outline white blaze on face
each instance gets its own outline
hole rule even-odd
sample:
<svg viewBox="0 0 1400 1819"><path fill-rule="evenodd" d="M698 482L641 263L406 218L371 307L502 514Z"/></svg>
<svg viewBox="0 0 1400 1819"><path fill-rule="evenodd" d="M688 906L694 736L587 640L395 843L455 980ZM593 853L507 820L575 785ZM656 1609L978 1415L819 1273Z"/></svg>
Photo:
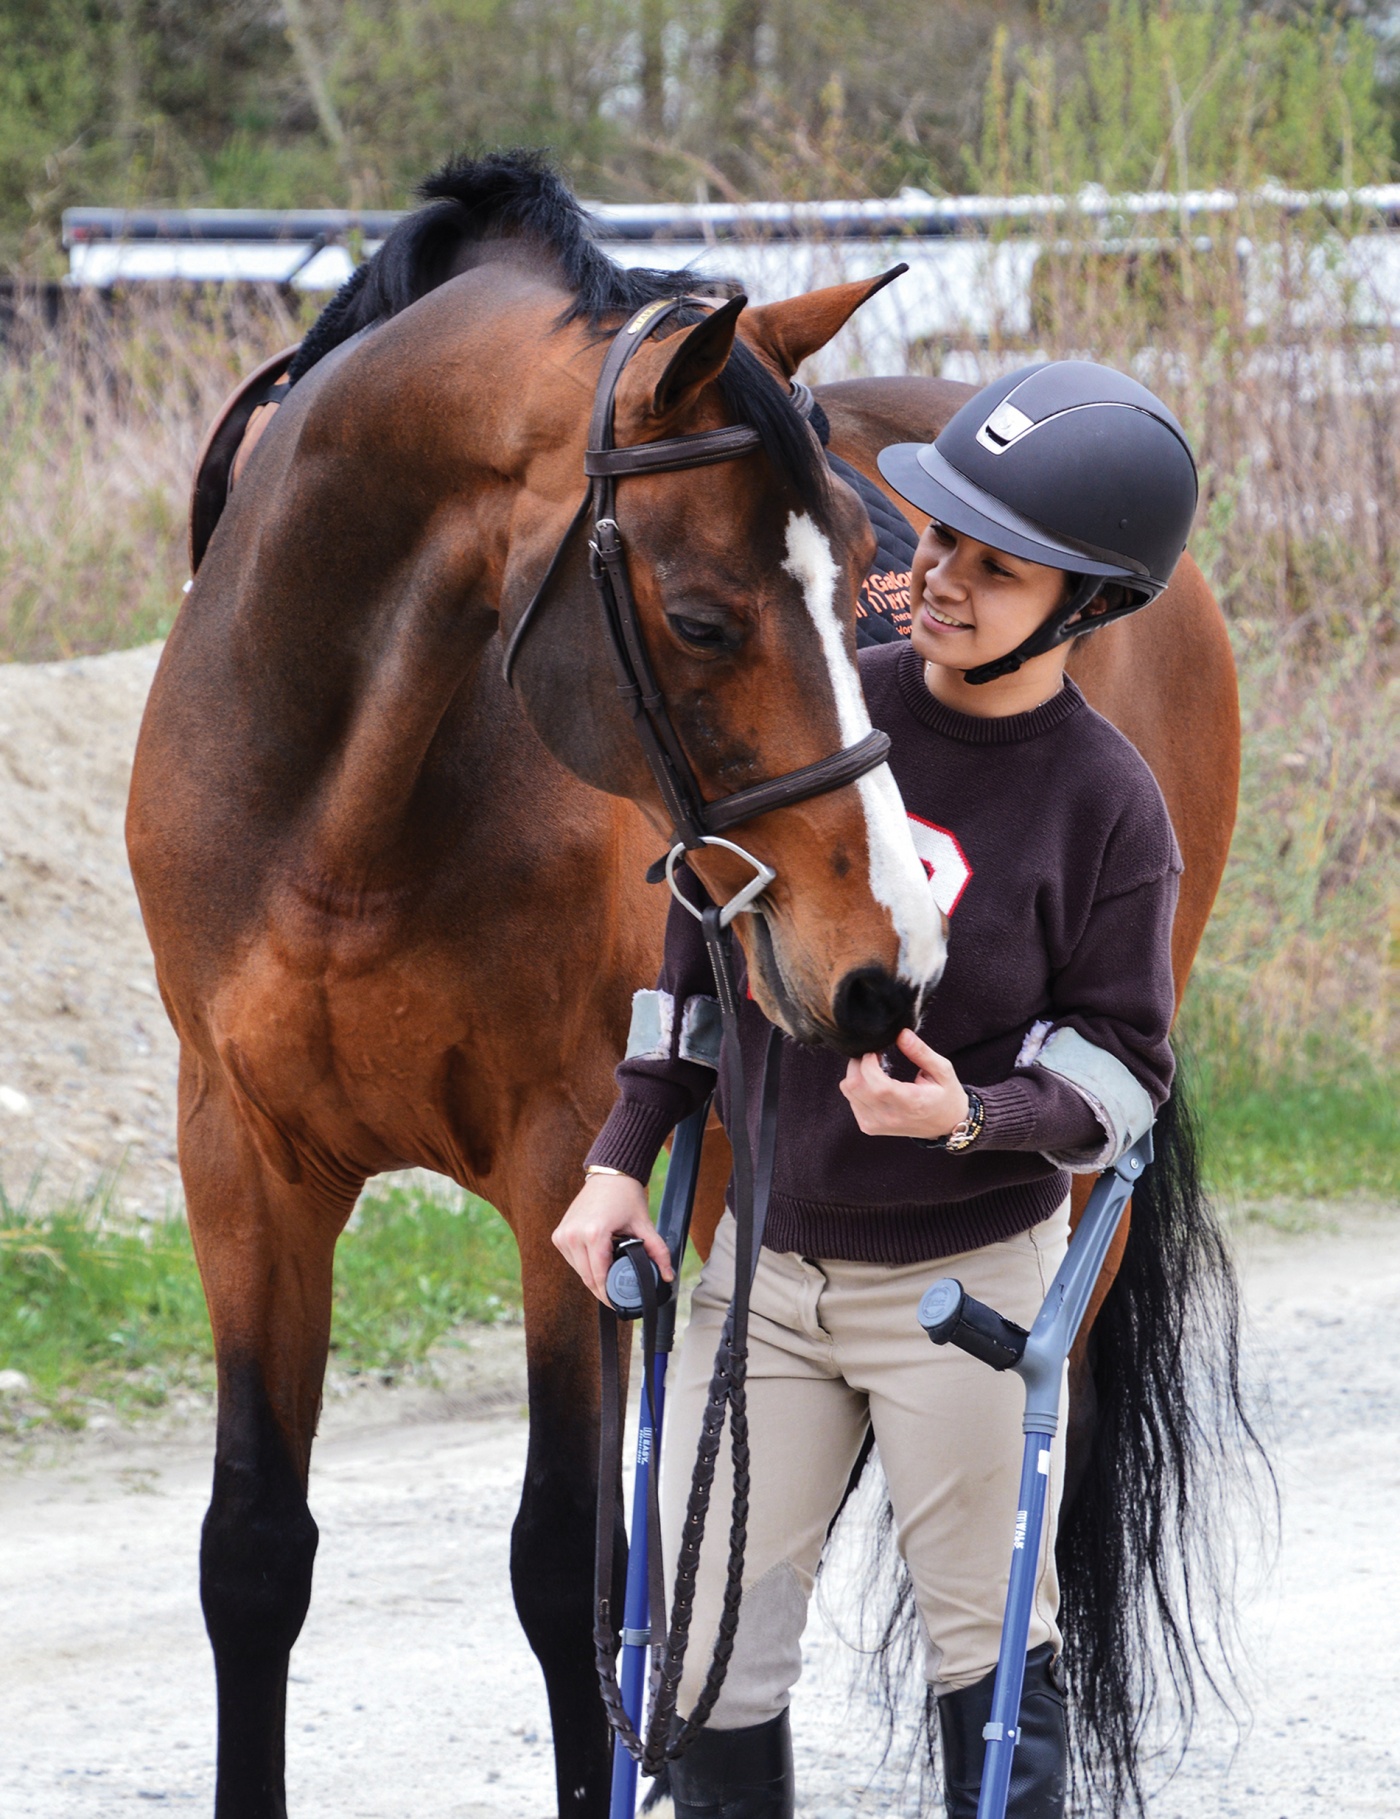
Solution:
<svg viewBox="0 0 1400 1819"><path fill-rule="evenodd" d="M914 846L904 806L888 764L881 764L856 782L866 817L872 895L888 910L900 944L899 974L907 982L919 988L940 973L946 954L942 928L923 867ZM798 582L828 665L843 749L853 746L872 730L856 668L846 649L834 602L838 570L827 539L809 515L791 514L788 521L784 570Z"/></svg>

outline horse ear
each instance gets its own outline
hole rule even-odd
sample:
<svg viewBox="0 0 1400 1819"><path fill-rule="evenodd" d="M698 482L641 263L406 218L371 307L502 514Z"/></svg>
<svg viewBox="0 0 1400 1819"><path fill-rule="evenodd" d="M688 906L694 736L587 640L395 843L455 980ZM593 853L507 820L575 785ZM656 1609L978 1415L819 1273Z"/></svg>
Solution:
<svg viewBox="0 0 1400 1819"><path fill-rule="evenodd" d="M669 357L652 393L651 410L658 417L668 416L694 401L703 386L717 378L729 359L735 337L739 315L747 306L747 297L738 294L693 327L659 344Z"/></svg>
<svg viewBox="0 0 1400 1819"><path fill-rule="evenodd" d="M909 268L903 262L874 278L823 288L777 303L752 309L746 319L746 337L789 378L794 377L804 360L827 344L861 305Z"/></svg>

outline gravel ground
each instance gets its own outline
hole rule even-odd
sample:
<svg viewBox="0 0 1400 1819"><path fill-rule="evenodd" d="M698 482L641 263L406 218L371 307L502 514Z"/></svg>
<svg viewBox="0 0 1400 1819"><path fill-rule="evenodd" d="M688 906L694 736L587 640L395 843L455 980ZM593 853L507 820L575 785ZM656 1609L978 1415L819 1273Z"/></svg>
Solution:
<svg viewBox="0 0 1400 1819"><path fill-rule="evenodd" d="M174 1138L175 1040L161 1004L125 856L122 829L136 731L161 648L148 648L43 665L0 665L0 1118L0 1180L13 1202L34 1186L37 1201L47 1206L115 1180L118 1200L127 1215L159 1216L180 1202Z"/></svg>
<svg viewBox="0 0 1400 1819"><path fill-rule="evenodd" d="M493 1331L452 1395L375 1389L331 1398L315 1460L313 1505L322 1530L315 1601L294 1661L289 1728L290 1807L297 1819L536 1819L553 1810L547 1720L540 1683L508 1602L507 1545L524 1456L520 1412L499 1412L519 1391L518 1333ZM1250 1375L1270 1390L1271 1450L1283 1492L1282 1546L1273 1569L1247 1572L1239 1603L1253 1662L1254 1722L1241 1741L1217 1718L1204 1721L1182 1769L1152 1802L1159 1819L1329 1819L1400 1811L1400 1757L1391 1661L1397 1596L1392 1513L1400 1488L1400 1220L1336 1211L1329 1228L1300 1236L1246 1227L1245 1275L1251 1320ZM212 1681L197 1603L195 1547L209 1476L209 1433L200 1421L170 1430L71 1437L0 1481L0 1621L6 1641L0 1656L0 1811L9 1819L121 1819L156 1804L208 1813L211 1801ZM915 1790L875 1764L867 1714L848 1696L850 1657L820 1614L810 1628L806 1672L794 1706L804 1819L918 1812ZM839 1571L824 1596L839 1608L844 1598Z"/></svg>

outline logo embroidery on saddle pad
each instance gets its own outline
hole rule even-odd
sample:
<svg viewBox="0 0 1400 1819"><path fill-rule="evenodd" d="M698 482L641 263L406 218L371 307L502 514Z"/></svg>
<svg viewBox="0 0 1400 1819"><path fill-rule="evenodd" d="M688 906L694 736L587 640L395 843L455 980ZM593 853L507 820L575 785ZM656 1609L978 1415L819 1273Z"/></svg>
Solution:
<svg viewBox="0 0 1400 1819"><path fill-rule="evenodd" d="M912 620L910 593L911 570L871 572L862 584L857 604L857 620L874 616L888 620L902 636L909 636Z"/></svg>
<svg viewBox="0 0 1400 1819"><path fill-rule="evenodd" d="M929 878L935 901L944 915L950 917L974 873L957 839L951 832L912 813L907 814L916 850Z"/></svg>

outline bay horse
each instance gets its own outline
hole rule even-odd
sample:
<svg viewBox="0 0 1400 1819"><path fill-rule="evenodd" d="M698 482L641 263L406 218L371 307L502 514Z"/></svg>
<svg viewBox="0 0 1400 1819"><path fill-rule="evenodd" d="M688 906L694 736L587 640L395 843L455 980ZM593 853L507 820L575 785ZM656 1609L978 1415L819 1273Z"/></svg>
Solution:
<svg viewBox="0 0 1400 1819"><path fill-rule="evenodd" d="M405 1165L433 1169L492 1201L520 1246L531 1429L510 1561L517 1612L546 1679L561 1819L606 1812L610 1754L592 1664L590 1578L598 1402L594 1304L548 1242L613 1097L633 989L654 979L667 900L643 882L666 821L609 675L583 547L570 548L508 688L501 651L577 508L589 406L606 342L635 309L675 294L676 274L623 271L598 252L579 206L541 162L506 154L451 166L321 317L288 369L292 384L222 511L161 661L138 741L128 821L129 852L166 1007L180 1040L180 1168L216 1345L219 1396L214 1485L201 1543L201 1593L218 1681L217 1819L282 1819L287 1659L308 1607L317 1534L306 1493L329 1336L334 1245L368 1176ZM814 612L835 611L850 652L857 592L874 541L857 497L831 475L787 385L880 280L752 308L694 309L636 355L617 394L619 444L744 422L761 436L761 452L697 472L630 479L619 497L648 648L682 740L707 792L719 795L829 755L843 742ZM791 1032L854 1052L886 1043L940 967L943 935L901 817L880 817L851 786L763 817L744 838L778 876L756 915L736 922L763 1009ZM1095 1329L1106 1340L1083 1367L1080 1506L1126 1597L1085 1597L1084 1644L1094 1660L1123 1639L1142 1577L1160 1586L1173 1538L1128 1508L1150 1471L1200 1481L1193 1431L1179 1406L1199 1319L1164 1346L1163 1324L1230 1294L1207 1224L1192 1223L1188 1179L1159 1216L1166 1243L1129 1248ZM1075 667L1095 703L1135 738L1162 781L1188 864L1177 959L1183 984L1229 843L1239 745L1228 643L1200 574L1187 562L1161 604L1090 641ZM932 436L966 388L890 380L821 388L833 448L868 475L883 442ZM1129 1672L1089 1714L1112 1770L1133 1780L1137 1681ZM748 879L722 852L694 859L710 891L729 895ZM716 1145L700 1241L718 1216L723 1163ZM827 552L827 603L813 599L812 540Z"/></svg>

